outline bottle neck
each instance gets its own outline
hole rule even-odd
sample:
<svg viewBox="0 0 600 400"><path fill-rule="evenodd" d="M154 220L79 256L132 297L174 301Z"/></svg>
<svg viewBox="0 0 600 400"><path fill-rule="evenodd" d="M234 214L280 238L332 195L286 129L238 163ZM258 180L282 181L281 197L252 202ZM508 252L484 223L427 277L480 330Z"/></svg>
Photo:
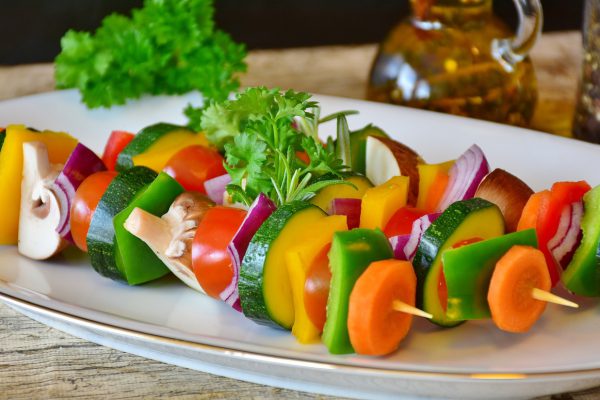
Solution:
<svg viewBox="0 0 600 400"><path fill-rule="evenodd" d="M492 15L492 0L410 0L415 22L438 23L450 26L459 26L479 20L484 19Z"/></svg>

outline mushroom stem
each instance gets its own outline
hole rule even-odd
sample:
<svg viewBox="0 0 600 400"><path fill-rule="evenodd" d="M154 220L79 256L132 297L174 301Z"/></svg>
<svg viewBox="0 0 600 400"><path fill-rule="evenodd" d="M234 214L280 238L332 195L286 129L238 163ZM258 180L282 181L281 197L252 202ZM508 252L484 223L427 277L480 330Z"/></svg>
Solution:
<svg viewBox="0 0 600 400"><path fill-rule="evenodd" d="M124 224L125 229L132 234L146 243L154 252L157 256L177 277L194 290L204 293L192 270L191 263L191 249L186 248L185 243L175 234L182 226L189 225L189 221L158 217L142 209L136 207L129 215ZM171 248L175 247L184 247L184 254L180 256L169 256ZM179 217L183 218L183 214Z"/></svg>
<svg viewBox="0 0 600 400"><path fill-rule="evenodd" d="M161 218L136 207L130 214L124 225L125 229L148 244L154 250L164 254L170 243L171 239L171 232L169 224Z"/></svg>

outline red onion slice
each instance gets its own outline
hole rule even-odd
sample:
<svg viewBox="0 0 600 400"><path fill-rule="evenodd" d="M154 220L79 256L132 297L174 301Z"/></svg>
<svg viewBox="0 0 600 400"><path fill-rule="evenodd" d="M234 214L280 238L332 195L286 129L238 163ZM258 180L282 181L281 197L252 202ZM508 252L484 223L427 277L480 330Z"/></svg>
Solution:
<svg viewBox="0 0 600 400"><path fill-rule="evenodd" d="M404 251L406 245L411 238L411 234L406 234L390 237L389 240L390 244L394 252L394 258L404 261L410 261Z"/></svg>
<svg viewBox="0 0 600 400"><path fill-rule="evenodd" d="M442 213L433 213L422 216L413 222L412 230L410 236L411 236L405 247L404 251L408 259L411 260L413 259L415 255L420 241L423 234L429 227Z"/></svg>
<svg viewBox="0 0 600 400"><path fill-rule="evenodd" d="M226 189L227 185L231 182L231 178L229 174L226 174L210 179L204 182L204 186L208 197L218 205L223 205L223 199Z"/></svg>
<svg viewBox="0 0 600 400"><path fill-rule="evenodd" d="M56 230L61 237L72 242L70 226L70 210L72 201L79 186L88 176L96 172L107 170L101 159L91 150L79 142L67 160L62 170L52 184L52 189L57 197L60 207L60 218L58 226Z"/></svg>
<svg viewBox="0 0 600 400"><path fill-rule="evenodd" d="M262 192L255 200L248 211L244 220L228 246L227 251L231 258L233 267L233 276L232 280L229 284L219 295L221 299L238 311L241 311L238 288L239 274L242 260L247 250L249 244L257 231L266 219L275 211L276 207L274 203L265 195Z"/></svg>
<svg viewBox="0 0 600 400"><path fill-rule="evenodd" d="M438 207L438 211L443 211L451 204L457 201L468 199L473 197L479 185L483 179L489 172L489 164L481 148L474 144L464 153L458 158L449 171L449 183Z"/></svg>
<svg viewBox="0 0 600 400"><path fill-rule="evenodd" d="M422 216L413 222L411 233L408 235L402 235L391 237L389 240L394 251L395 257L400 260L407 260L411 261L415 255L420 241L423 234L429 227L442 213L433 213Z"/></svg>
<svg viewBox="0 0 600 400"><path fill-rule="evenodd" d="M362 202L361 199L347 198L337 198L332 200L330 209L331 211L331 215L343 215L347 216L347 223L348 229L353 229L359 227L360 223L361 207Z"/></svg>
<svg viewBox="0 0 600 400"><path fill-rule="evenodd" d="M580 242L582 237L581 225L581 221L583 217L584 211L583 201L578 201L564 208L561 214L561 219L557 233L548 243L548 247L555 258L564 269L568 264ZM564 224L568 225L566 229L561 229ZM568 224L562 221L568 221Z"/></svg>
<svg viewBox="0 0 600 400"><path fill-rule="evenodd" d="M548 249L552 250L560 245L564 239L571 225L572 215L572 205L566 205L561 212L559 223L555 235L548 241L547 245Z"/></svg>

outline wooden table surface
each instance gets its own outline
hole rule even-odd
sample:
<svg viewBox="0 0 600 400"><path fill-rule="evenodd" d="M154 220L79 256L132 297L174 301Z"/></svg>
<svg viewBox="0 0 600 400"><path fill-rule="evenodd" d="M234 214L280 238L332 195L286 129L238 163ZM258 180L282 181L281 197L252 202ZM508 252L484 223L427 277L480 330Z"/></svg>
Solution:
<svg viewBox="0 0 600 400"><path fill-rule="evenodd" d="M139 397L153 397L262 399L281 398L293 399L324 398L328 397L263 386L198 372L153 361L94 344L45 326L19 314L0 303L0 399L61 398L100 398L121 399ZM244 85L266 85L355 98L363 98L368 68L376 50L374 45L362 46L256 51L248 55L249 69L243 80ZM533 129L569 135L581 56L580 36L578 31L543 35L532 54L539 82L540 99L533 123ZM53 67L49 64L0 67L0 99L53 90ZM543 397L545 399L600 399L600 387L585 392Z"/></svg>

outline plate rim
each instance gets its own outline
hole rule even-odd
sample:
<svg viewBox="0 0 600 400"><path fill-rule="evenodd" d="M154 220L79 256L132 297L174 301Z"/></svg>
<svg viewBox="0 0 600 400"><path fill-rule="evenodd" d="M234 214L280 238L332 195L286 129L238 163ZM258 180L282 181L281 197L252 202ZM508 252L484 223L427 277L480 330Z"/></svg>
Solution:
<svg viewBox="0 0 600 400"><path fill-rule="evenodd" d="M472 373L461 371L451 372L410 370L356 365L351 364L305 360L288 356L268 354L244 350L168 337L111 324L101 322L31 302L0 291L0 301L14 309L18 308L82 328L88 328L100 332L110 333L116 336L133 339L148 343L174 346L182 349L186 348L198 352L240 358L257 362L300 367L318 370L326 369L359 374L382 374L403 377L419 378L425 380L466 380L474 382L491 381L513 382L518 381L561 378L567 378L571 376L592 375L600 375L600 367L557 371L535 372L516 372Z"/></svg>

